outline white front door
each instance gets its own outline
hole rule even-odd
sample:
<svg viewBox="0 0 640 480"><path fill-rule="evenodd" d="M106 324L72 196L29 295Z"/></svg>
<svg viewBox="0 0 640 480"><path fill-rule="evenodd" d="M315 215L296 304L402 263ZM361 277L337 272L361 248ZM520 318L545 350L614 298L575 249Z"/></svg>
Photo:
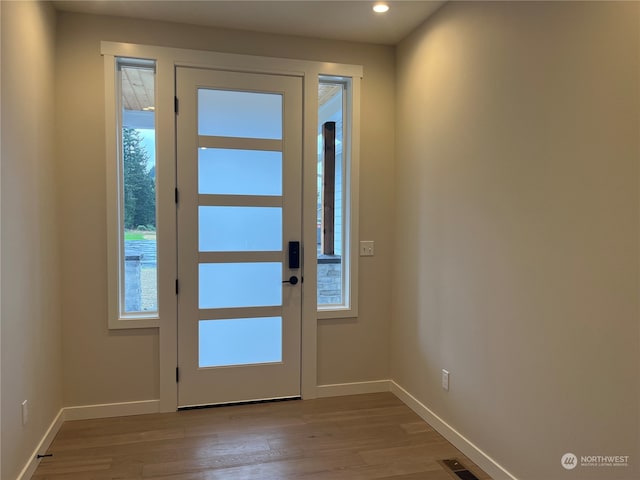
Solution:
<svg viewBox="0 0 640 480"><path fill-rule="evenodd" d="M179 103L177 122L178 248L179 293L178 300L178 403L180 407L300 396L301 316L301 265L296 265L296 242L301 240L302 126L302 78L296 77L186 68L177 68L176 90Z"/></svg>

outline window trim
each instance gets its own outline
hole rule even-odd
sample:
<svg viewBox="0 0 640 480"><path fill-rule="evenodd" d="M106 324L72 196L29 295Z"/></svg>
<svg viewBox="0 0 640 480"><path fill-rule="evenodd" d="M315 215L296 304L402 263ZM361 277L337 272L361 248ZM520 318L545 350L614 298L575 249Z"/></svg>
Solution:
<svg viewBox="0 0 640 480"><path fill-rule="evenodd" d="M160 298L159 278L160 264L159 257L160 241L157 234L158 254L157 266L158 270L158 306L156 311L148 314L144 312L123 313L124 297L124 236L123 172L122 153L122 100L118 84L120 80L117 58L127 58L156 61L155 59L132 57L125 55L104 55L105 83L105 118L107 198L107 272L108 294L108 329L155 328L159 326ZM156 201L156 223L159 223L158 199ZM160 169L156 158L156 172Z"/></svg>

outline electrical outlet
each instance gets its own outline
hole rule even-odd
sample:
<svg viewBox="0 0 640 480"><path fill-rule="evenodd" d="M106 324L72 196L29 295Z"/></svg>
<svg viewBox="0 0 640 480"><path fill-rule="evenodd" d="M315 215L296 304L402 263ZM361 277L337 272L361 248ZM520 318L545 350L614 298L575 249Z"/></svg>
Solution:
<svg viewBox="0 0 640 480"><path fill-rule="evenodd" d="M373 256L374 254L374 241L360 241L360 256Z"/></svg>
<svg viewBox="0 0 640 480"><path fill-rule="evenodd" d="M21 405L22 421L22 425L26 425L28 421L28 401L24 400Z"/></svg>
<svg viewBox="0 0 640 480"><path fill-rule="evenodd" d="M448 391L449 391L449 378L450 374L447 370L443 369L442 372L442 386L443 390Z"/></svg>

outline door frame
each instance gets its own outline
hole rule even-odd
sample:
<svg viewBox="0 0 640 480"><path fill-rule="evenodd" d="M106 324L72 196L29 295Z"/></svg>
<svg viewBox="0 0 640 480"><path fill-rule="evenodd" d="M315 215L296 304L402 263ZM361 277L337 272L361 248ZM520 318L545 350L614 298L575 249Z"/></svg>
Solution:
<svg viewBox="0 0 640 480"><path fill-rule="evenodd" d="M176 124L174 106L177 67L192 67L243 72L297 76L302 78L303 85L302 234L302 263L307 281L302 283L301 398L308 399L317 398L317 321L316 208L317 136L318 84L320 75L351 77L352 81L353 99L353 115L359 117L360 81L363 75L363 66L355 65L225 53L103 41L101 47L106 69L115 63L115 57L142 58L156 60L156 139L157 184L158 294L160 300L157 325L150 328L158 329L159 381L159 412L175 411L178 404L178 388L176 380L177 352L177 297L175 290L177 274L176 207L175 200L176 174ZM357 210L352 212L354 225L358 225ZM352 146L353 154L357 156L358 142ZM107 135L111 135L111 126L106 124ZM359 138L359 132L352 131L353 138ZM358 192L352 188L352 194L357 198ZM109 105L109 99L105 98L105 105ZM359 125L359 121L354 121L353 126Z"/></svg>

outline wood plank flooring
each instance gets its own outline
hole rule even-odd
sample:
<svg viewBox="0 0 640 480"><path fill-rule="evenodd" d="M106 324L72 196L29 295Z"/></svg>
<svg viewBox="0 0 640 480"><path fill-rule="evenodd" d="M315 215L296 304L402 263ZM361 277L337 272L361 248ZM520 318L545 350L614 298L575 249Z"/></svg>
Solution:
<svg viewBox="0 0 640 480"><path fill-rule="evenodd" d="M129 480L133 479L160 480L278 480L293 479L316 480L450 480L454 477L436 461L445 458L457 458L481 480L491 479L421 419L391 393L374 394L223 407L117 418L65 422L48 452L54 456L42 460L31 480Z"/></svg>

